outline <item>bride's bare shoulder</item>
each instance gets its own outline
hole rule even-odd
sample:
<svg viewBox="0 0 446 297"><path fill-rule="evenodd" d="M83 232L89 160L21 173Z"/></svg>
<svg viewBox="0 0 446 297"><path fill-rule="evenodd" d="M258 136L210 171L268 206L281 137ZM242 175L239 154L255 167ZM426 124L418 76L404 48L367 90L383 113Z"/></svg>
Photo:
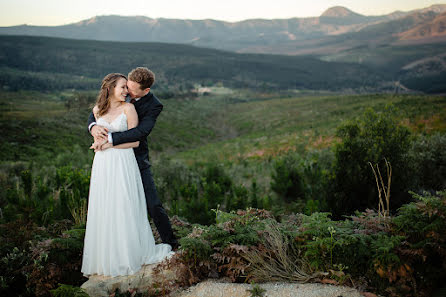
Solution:
<svg viewBox="0 0 446 297"><path fill-rule="evenodd" d="M97 116L99 111L99 107L96 105L95 105L92 110L93 114L96 116Z"/></svg>
<svg viewBox="0 0 446 297"><path fill-rule="evenodd" d="M129 103L125 102L124 104L123 102L124 107L124 111L127 113L132 112L136 112L134 105L134 104Z"/></svg>

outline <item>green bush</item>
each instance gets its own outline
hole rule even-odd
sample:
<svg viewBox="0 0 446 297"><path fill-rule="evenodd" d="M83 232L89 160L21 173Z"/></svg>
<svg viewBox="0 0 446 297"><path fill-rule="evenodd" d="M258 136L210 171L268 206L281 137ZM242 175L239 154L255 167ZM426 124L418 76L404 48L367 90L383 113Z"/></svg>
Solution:
<svg viewBox="0 0 446 297"><path fill-rule="evenodd" d="M80 286L86 280L83 276L80 270L82 261L82 257L85 229L73 229L63 232L56 237L37 242L31 249L33 264L25 268L28 274L27 287L33 290L36 296L48 296L50 290L56 288L59 283L63 283L71 285Z"/></svg>
<svg viewBox="0 0 446 297"><path fill-rule="evenodd" d="M186 218L186 220L192 223L196 223L206 225L210 224L214 221L214 216L210 207L206 196L202 195L199 191L197 184L188 184L181 187L181 199L179 202L179 210L178 215L181 217Z"/></svg>
<svg viewBox="0 0 446 297"><path fill-rule="evenodd" d="M274 162L271 177L271 188L276 194L279 199L273 211L278 214L282 213L299 212L304 212L308 214L328 209L326 200L329 195L328 180L333 161L333 153L329 150L316 150L314 151L306 152L305 156L302 158L294 152L290 153Z"/></svg>
<svg viewBox="0 0 446 297"><path fill-rule="evenodd" d="M410 146L411 138L410 130L400 125L392 106L387 106L384 111L379 113L370 109L365 112L362 116L339 127L337 134L341 139L341 143L335 145L335 159L330 182L330 188L331 194L328 203L331 211L335 217L352 214L356 210L362 211L368 208L377 208L378 194L373 173L368 162L376 164L383 168L384 160L390 161L392 168L391 197L390 201L392 210L396 210L401 205L409 201L410 197L407 193L413 183L413 176L407 155ZM386 178L385 171L381 170L384 179Z"/></svg>
<svg viewBox="0 0 446 297"><path fill-rule="evenodd" d="M51 212L56 202L53 198L50 184L45 178L34 173L34 169L30 168L20 172L15 187L8 185L6 189L6 199L3 203L3 217L1 221L6 222L10 222L18 219L22 219L27 222L34 222L40 225L47 224L52 219Z"/></svg>
<svg viewBox="0 0 446 297"><path fill-rule="evenodd" d="M301 163L302 161L296 157L292 155L288 155L274 162L272 175L271 180L271 188L284 202L289 203L294 202L305 199L304 194L304 187L302 175L299 169L302 165Z"/></svg>
<svg viewBox="0 0 446 297"><path fill-rule="evenodd" d="M231 192L233 193L232 197L229 197L226 208L228 211L232 210L236 210L240 209L243 210L247 208L250 201L249 200L249 191L242 185L234 185Z"/></svg>
<svg viewBox="0 0 446 297"><path fill-rule="evenodd" d="M244 209L249 203L249 191L240 185L233 185L232 180L221 165L213 164L215 163L206 164L201 168L191 169L182 164L165 160L165 162L160 162L164 165L156 168L157 172L156 181L160 196L170 215L177 215L185 219L189 222L207 225L214 223L215 219L212 209L220 208L229 211L233 209Z"/></svg>
<svg viewBox="0 0 446 297"><path fill-rule="evenodd" d="M64 284L60 284L58 288L50 291L53 297L88 297L89 295L79 287Z"/></svg>
<svg viewBox="0 0 446 297"><path fill-rule="evenodd" d="M232 183L233 185L232 180L228 174L225 171L222 165L214 164L212 163L207 166L206 167L204 173L204 177L207 183L211 184L212 183L218 184L220 188L220 192L223 194L229 192L231 189Z"/></svg>
<svg viewBox="0 0 446 297"><path fill-rule="evenodd" d="M84 229L71 229L72 223L67 220L57 221L45 226L37 226L36 224L18 219L18 220L0 225L0 260L4 269L0 270L0 278L1 282L0 295L5 296L50 296L49 290L56 288L59 282L79 286L85 279L80 272L80 267L84 235Z"/></svg>
<svg viewBox="0 0 446 297"><path fill-rule="evenodd" d="M164 205L168 207L171 215L180 215L180 211L179 207L182 197L182 193L190 184L198 184L199 180L199 176L196 170L191 170L190 168L179 162L174 162L163 158L158 162L157 162L153 169L154 177L157 191ZM192 195L186 195L189 199Z"/></svg>
<svg viewBox="0 0 446 297"><path fill-rule="evenodd" d="M414 173L416 180L416 184L419 189L435 191L445 189L446 187L446 135L438 133L430 136L420 135L412 144L409 155L414 168Z"/></svg>
<svg viewBox="0 0 446 297"><path fill-rule="evenodd" d="M0 274L0 295L4 296L8 296L31 295L31 293L26 289L24 285L26 284L27 274L23 272L22 268L30 264L32 260L27 250L22 250L17 247L15 247L9 250L3 245L0 251L1 255L0 262L2 267L2 271Z"/></svg>
<svg viewBox="0 0 446 297"><path fill-rule="evenodd" d="M4 222L9 222L18 219L35 222L39 225L46 225L57 220L69 219L73 219L70 207L80 205L83 200L87 199L89 190L89 174L84 170L76 169L70 166L57 167L54 173L47 174L44 169L35 167L31 163L28 169L22 170L16 180L16 186L7 185L6 192L6 198L1 204L3 216L0 220Z"/></svg>
<svg viewBox="0 0 446 297"><path fill-rule="evenodd" d="M411 192L416 201L402 206L399 210L398 214L393 220L394 227L396 232L405 237L405 242L399 251L400 256L406 264L417 284L419 290L432 292L436 288L438 288L444 285L443 281L446 277L446 191L444 190L434 194L424 193L421 195Z"/></svg>
<svg viewBox="0 0 446 297"><path fill-rule="evenodd" d="M212 249L209 243L205 240L201 238L191 237L180 238L180 242L182 249L186 251L185 255L186 255L187 259L193 259L196 264L198 262L196 261L204 260L209 258L212 252Z"/></svg>
<svg viewBox="0 0 446 297"><path fill-rule="evenodd" d="M304 211L308 215L315 212L328 210L327 202L329 194L329 179L330 171L333 165L334 159L334 153L330 150L326 149L316 151L308 152L304 161L303 168L303 173L304 187L306 203Z"/></svg>

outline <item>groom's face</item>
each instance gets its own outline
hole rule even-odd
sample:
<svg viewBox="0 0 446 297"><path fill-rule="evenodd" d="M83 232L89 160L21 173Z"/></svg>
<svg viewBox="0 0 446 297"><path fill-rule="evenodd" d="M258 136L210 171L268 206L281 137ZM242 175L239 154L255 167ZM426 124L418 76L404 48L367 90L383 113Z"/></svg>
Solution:
<svg viewBox="0 0 446 297"><path fill-rule="evenodd" d="M141 90L141 86L139 83L129 80L127 82L127 86L129 94L130 94L131 98L140 98L146 95L150 90L150 88L142 89Z"/></svg>

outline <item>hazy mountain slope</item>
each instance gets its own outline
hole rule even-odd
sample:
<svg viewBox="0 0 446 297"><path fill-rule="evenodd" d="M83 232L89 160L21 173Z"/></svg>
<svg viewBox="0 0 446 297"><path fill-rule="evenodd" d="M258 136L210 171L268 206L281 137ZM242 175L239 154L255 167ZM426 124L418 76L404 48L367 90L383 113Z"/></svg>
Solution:
<svg viewBox="0 0 446 297"><path fill-rule="evenodd" d="M418 12L402 17L398 19L383 23L375 25L362 29L359 33L363 36L368 38L372 37L377 38L393 38L397 39L397 34L410 30L415 27L425 24L429 23L438 15L433 11L427 11L425 12Z"/></svg>
<svg viewBox="0 0 446 297"><path fill-rule="evenodd" d="M159 79L158 87L166 88L191 88L193 83L210 84L220 82L227 86L244 88L303 89L321 90L368 89L379 90L386 77L366 66L346 63L331 63L309 57L248 54L240 54L177 44L107 42L39 37L15 36L0 36L0 85L13 87L20 82L19 88L26 88L33 80L40 79L41 89L50 88L60 89L53 75L67 74L76 76L72 88L85 88L79 78L84 77L90 85L92 79L101 79L106 73L117 72L125 73L137 66L147 66L154 70ZM62 87L67 88L65 81Z"/></svg>
<svg viewBox="0 0 446 297"><path fill-rule="evenodd" d="M344 7L333 7L324 12L320 17L299 18L266 20L262 19L253 19L234 23L214 20L200 20L156 19L140 16L131 17L113 16L99 16L73 24L51 27L26 25L0 28L0 34L17 35L32 35L94 40L158 42L181 43L244 52L258 52L262 50L266 53L282 53L275 48L281 45L296 44L329 36L355 32L372 25L396 19L411 13L412 12L398 12L381 16L366 16L358 14ZM446 11L446 5L439 5L424 10L437 12ZM295 54L291 48L289 54Z"/></svg>
<svg viewBox="0 0 446 297"><path fill-rule="evenodd" d="M140 16L131 17L115 16L99 16L73 24L52 27L36 26L28 26L0 27L0 34L15 35L32 35L79 39L85 39L133 42L158 42L179 43L228 50L243 53L263 53L292 55L321 54L331 54L372 43L386 44L401 41L394 35L428 24L437 15L446 11L446 5L434 5L423 9L407 12L397 11L388 15L376 16L365 16L354 12L344 7L337 6L328 9L319 17L280 19L267 20L263 19L253 19L234 23L214 20L200 20L156 19ZM443 35L435 35L431 38L406 37L402 41L408 43L421 42L425 43L443 41Z"/></svg>
<svg viewBox="0 0 446 297"><path fill-rule="evenodd" d="M399 34L399 40L413 40L430 38L437 37L446 37L446 12L436 16L430 21L423 23L408 30Z"/></svg>
<svg viewBox="0 0 446 297"><path fill-rule="evenodd" d="M407 88L432 93L446 93L446 43L435 43L433 44L386 45L373 48L365 47L360 47L347 50L341 53L328 55L320 58L326 61L348 62L362 64L386 74L386 77L391 77L390 80L402 82Z"/></svg>

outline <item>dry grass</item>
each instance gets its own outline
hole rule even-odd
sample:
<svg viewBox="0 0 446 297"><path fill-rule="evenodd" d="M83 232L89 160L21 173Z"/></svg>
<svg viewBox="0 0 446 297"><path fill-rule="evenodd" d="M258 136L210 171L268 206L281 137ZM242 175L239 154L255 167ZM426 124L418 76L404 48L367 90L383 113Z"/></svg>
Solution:
<svg viewBox="0 0 446 297"><path fill-rule="evenodd" d="M306 282L316 277L311 271L308 264L304 261L296 248L294 248L287 237L282 235L282 233L277 222L272 221L267 223L262 233L263 239L263 245L246 252L243 256L250 264L248 271L248 278L258 282L271 281L283 281Z"/></svg>
<svg viewBox="0 0 446 297"><path fill-rule="evenodd" d="M371 162L369 162L375 177L378 190L378 196L379 200L378 207L378 211L379 215L385 218L390 215L390 192L391 184L392 168L390 163L385 159L387 178L387 185L385 184L380 171L378 164L376 163L374 167ZM386 203L384 206L383 196L384 195Z"/></svg>
<svg viewBox="0 0 446 297"><path fill-rule="evenodd" d="M78 200L74 197L75 196L71 194L70 199L68 204L70 212L73 218L76 225L82 225L86 224L87 216L87 199L83 198L83 199Z"/></svg>

